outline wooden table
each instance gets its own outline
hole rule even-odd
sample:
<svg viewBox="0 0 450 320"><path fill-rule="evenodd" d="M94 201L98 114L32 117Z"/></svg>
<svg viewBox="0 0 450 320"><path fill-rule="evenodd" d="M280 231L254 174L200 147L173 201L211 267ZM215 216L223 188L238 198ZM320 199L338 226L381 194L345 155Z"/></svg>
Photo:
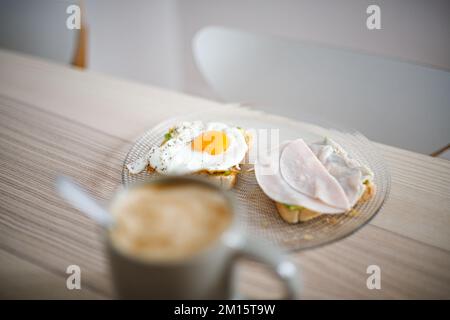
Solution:
<svg viewBox="0 0 450 320"><path fill-rule="evenodd" d="M68 205L57 196L54 189L54 177L61 173L75 178L98 199L106 201L120 183L122 161L133 140L150 127L170 116L195 111L226 107L218 103L157 88L112 78L92 72L81 71L5 51L0 52L0 298L112 298L112 288L97 226L83 215ZM291 254L292 258L301 269L304 280L303 298L450 298L450 162L383 145L378 145L390 168L392 176L392 188L390 198L382 211L370 223L348 238L322 248ZM239 267L239 284L244 293L256 297L276 298L280 293L280 285L264 267L254 262L242 262ZM66 267L72 264L80 265L82 272L82 290L66 290ZM373 264L381 267L382 290L369 290L366 286L366 268Z"/></svg>

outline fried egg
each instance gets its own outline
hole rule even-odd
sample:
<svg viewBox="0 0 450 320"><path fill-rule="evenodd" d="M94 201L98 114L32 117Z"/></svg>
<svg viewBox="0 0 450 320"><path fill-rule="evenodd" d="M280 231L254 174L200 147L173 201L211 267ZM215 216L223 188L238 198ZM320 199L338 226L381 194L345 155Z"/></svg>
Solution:
<svg viewBox="0 0 450 320"><path fill-rule="evenodd" d="M248 149L243 130L237 127L232 127L222 123L216 122L204 123L200 121L184 122L172 128L166 135L165 140L162 145L152 147L146 156L128 165L128 168L131 173L137 173L143 170L148 165L156 171L162 174L173 175L183 175L206 170L210 172L226 171L233 167L238 165L243 160Z"/></svg>

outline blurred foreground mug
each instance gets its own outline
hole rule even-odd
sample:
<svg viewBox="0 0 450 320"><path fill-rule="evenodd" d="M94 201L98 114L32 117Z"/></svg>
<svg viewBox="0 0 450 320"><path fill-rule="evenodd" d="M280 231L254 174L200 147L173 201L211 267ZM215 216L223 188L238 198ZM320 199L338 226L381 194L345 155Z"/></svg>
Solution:
<svg viewBox="0 0 450 320"><path fill-rule="evenodd" d="M119 192L112 202L111 209L117 220L106 234L107 244L113 281L119 298L128 299L233 299L240 298L234 288L232 270L237 258L245 256L267 264L284 284L285 292L284 299L294 299L299 297L300 280L295 265L288 260L282 250L262 240L244 235L238 224L233 198L218 187L205 181L191 178L179 178L171 177L140 183ZM228 206L227 212L223 211L222 205ZM139 234L130 238L128 233ZM214 218L215 211L221 214ZM196 215L192 212L201 212Z"/></svg>

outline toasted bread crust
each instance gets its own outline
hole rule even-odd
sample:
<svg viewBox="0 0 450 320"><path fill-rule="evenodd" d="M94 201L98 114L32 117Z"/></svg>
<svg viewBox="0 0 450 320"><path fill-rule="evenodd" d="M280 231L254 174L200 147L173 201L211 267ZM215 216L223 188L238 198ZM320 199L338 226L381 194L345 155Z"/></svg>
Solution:
<svg viewBox="0 0 450 320"><path fill-rule="evenodd" d="M229 174L212 174L205 172L200 172L202 173L198 173L195 175L205 176L208 180L224 189L224 190L228 190L232 189L235 185L237 180L237 176L238 172L232 172Z"/></svg>
<svg viewBox="0 0 450 320"><path fill-rule="evenodd" d="M375 185L371 182L367 184L366 183L366 187L365 191L361 197L358 201L358 204L362 203L366 201L367 201L373 197L376 191L376 189Z"/></svg>
<svg viewBox="0 0 450 320"><path fill-rule="evenodd" d="M310 220L320 215L321 214L308 209L296 210L291 210L284 205L276 201L276 205L278 212L283 219L284 220L289 223L293 224Z"/></svg>
<svg viewBox="0 0 450 320"><path fill-rule="evenodd" d="M288 223L293 224L299 223L311 220L323 214L322 213L310 210L305 208L300 210L291 210L283 204L275 201L277 210L282 219ZM375 193L376 189L374 183L366 184L366 188L360 199L358 200L358 204L362 203L372 198Z"/></svg>
<svg viewBox="0 0 450 320"><path fill-rule="evenodd" d="M237 176L239 172L240 171L222 172L214 172L203 171L192 174L193 175L205 177L210 181L215 184L219 186L225 190L229 190L233 188L235 185L237 181ZM150 173L154 173L155 171L154 169L149 166L148 165L147 170Z"/></svg>

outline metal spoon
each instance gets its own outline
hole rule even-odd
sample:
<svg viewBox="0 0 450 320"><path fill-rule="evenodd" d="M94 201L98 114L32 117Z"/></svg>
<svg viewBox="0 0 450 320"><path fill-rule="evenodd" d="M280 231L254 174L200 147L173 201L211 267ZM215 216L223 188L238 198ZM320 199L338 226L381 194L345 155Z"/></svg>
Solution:
<svg viewBox="0 0 450 320"><path fill-rule="evenodd" d="M111 227L114 223L113 216L93 199L81 188L70 179L63 176L59 176L56 180L56 186L59 194L73 206L101 225L107 228Z"/></svg>

